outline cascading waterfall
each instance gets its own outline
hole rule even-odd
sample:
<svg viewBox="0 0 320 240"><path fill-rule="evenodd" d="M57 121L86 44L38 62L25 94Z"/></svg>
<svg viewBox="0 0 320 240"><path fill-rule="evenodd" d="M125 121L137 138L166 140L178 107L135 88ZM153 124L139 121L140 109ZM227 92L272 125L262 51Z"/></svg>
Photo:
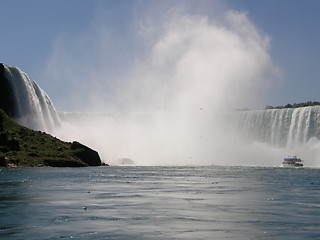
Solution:
<svg viewBox="0 0 320 240"><path fill-rule="evenodd" d="M283 149L298 146L302 146L313 138L320 139L320 106L315 106L296 108L219 112L206 115L210 119L215 119L215 124L220 127L208 130L208 134L201 128L201 124L185 135L191 142L181 142L175 131L175 135L178 139L178 146L174 140L166 146L167 138L163 143L158 133L154 135L146 135L149 129L155 126L167 130L164 126L168 127L176 119L169 118L170 122L166 122L167 118L163 119L152 118L150 114L139 116L147 121L137 121L136 117L130 117L117 114L90 114L72 113L63 115L63 124L67 124L71 129L54 128L60 124L60 119L52 103L46 93L22 71L15 67L2 65L1 74L1 81L5 82L8 89L10 105L12 109L11 117L21 124L32 129L50 132L59 132L63 138L69 138L77 133L76 126L80 126L81 130L77 138L88 142L93 141L92 145L104 153L105 141L100 147L96 140L107 136L111 139L105 153L107 157L115 142L121 146L120 153L130 153L126 156L131 157L130 152L137 160L141 159L139 148L146 149L153 146L162 146L157 143L163 144L164 148L169 146L172 150L172 144L183 150L187 149L187 155L191 151L190 157L194 146L195 156L199 147L200 154L206 150L204 143L211 144L210 152L217 155L221 150L223 158L223 147L231 143L235 152L239 151L254 142L266 143ZM141 123L149 122L154 119L158 125L147 126ZM156 143L149 145L148 139L157 139ZM242 145L237 141L244 139L249 141ZM193 141L192 135L199 136L199 140ZM91 134L83 136L83 129ZM138 137L146 136L146 142ZM141 141L141 145L137 144L137 139ZM185 133L184 128L179 128L183 133ZM172 156L170 152L164 157ZM132 153L132 149L138 149L137 151ZM114 156L117 156L115 151Z"/></svg>
<svg viewBox="0 0 320 240"><path fill-rule="evenodd" d="M60 121L54 107L47 94L40 88L36 82L29 78L27 74L21 71L18 67L3 65L3 70L4 76L7 80L10 86L13 101L14 113L11 117L15 120L22 125L30 128L35 130L50 131L56 126L59 125Z"/></svg>
<svg viewBox="0 0 320 240"><path fill-rule="evenodd" d="M232 114L236 121L236 128L240 130L244 137L250 140L270 143L270 144L281 147L291 147L297 144L306 143L312 138L320 138L320 106L309 106L311 107L291 108L279 109L257 110L243 111Z"/></svg>

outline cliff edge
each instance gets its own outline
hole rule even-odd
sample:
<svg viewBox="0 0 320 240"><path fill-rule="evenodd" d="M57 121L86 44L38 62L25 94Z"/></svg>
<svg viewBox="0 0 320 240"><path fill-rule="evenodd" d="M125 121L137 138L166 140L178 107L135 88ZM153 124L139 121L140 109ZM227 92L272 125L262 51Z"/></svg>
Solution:
<svg viewBox="0 0 320 240"><path fill-rule="evenodd" d="M70 167L101 166L102 164L98 153L90 148L77 142L64 142L46 133L39 131L35 131L20 125L10 119L4 110L0 109L0 166L5 167L15 167L17 166L22 167L35 166Z"/></svg>

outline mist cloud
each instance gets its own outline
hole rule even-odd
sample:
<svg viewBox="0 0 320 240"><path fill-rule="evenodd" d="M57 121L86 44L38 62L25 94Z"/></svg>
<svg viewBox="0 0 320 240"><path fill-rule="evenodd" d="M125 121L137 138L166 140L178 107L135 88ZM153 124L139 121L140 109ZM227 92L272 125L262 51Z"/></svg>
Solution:
<svg viewBox="0 0 320 240"><path fill-rule="evenodd" d="M167 9L165 16L158 19L154 25L155 19L142 18L150 15L144 14L134 21L137 35L131 39L142 39L129 45L138 47L129 54L130 48L113 49L117 44L111 40L117 39L103 27L100 32L98 27L88 36L84 34L71 45L68 37L58 40L53 55L48 64L47 75L69 88L69 97L65 97L64 101L77 101L77 109L85 111L98 111L106 114L93 115L89 118L74 119L55 133L65 139L75 138L97 149L105 161L115 164L117 158L125 157L132 158L137 164L146 165L171 164L227 164L228 158L240 163L249 153L254 155L262 152L249 151L249 146L241 143L236 132L229 131L222 116L224 111L240 108L261 106L277 78L278 70L274 65L269 54L270 42L269 37L258 31L245 12L226 11L216 19L208 16L189 12L184 8L175 6ZM115 58L117 51L121 56ZM235 150L230 153L230 146Z"/></svg>

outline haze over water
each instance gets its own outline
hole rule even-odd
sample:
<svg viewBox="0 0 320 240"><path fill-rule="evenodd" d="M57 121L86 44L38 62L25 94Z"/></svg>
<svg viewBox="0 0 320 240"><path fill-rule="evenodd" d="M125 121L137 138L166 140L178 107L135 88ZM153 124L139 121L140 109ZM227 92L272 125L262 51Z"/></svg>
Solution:
<svg viewBox="0 0 320 240"><path fill-rule="evenodd" d="M93 114L89 117L77 118L65 123L62 128L54 132L57 136L67 140L78 139L99 151L104 161L113 164L120 158L131 158L138 165L183 165L188 164L205 165L216 164L229 165L252 164L251 158L256 156L256 152L246 143L241 144L240 136L226 125L221 113L239 108L258 106L264 102L264 98L278 78L278 71L269 55L269 37L257 30L245 13L232 11L223 11L213 18L200 13L190 13L185 8L172 7L164 17L159 18L157 22L148 23L145 19L139 19L141 23L139 36L146 45L144 54L136 57L134 65L124 65L123 74L114 77L114 82L112 86L102 80L107 74L99 67L86 72L90 85L85 85L89 104L86 110L90 112L99 112L105 115ZM65 68L59 64L63 56L63 45L57 49L57 54L51 66L63 72ZM74 78L79 77L76 72ZM247 154L254 155L247 158ZM231 154L230 147L234 149Z"/></svg>
<svg viewBox="0 0 320 240"><path fill-rule="evenodd" d="M284 157L290 155L299 155L306 160L307 166L319 166L320 161L318 136L301 142L297 141L279 146L253 138L249 140L244 137L249 134L243 131L245 122L238 123L236 114L229 114L236 110L246 108L255 108L268 105L266 101L273 93L281 81L281 73L273 62L269 53L271 45L269 37L257 28L246 13L223 9L213 17L198 11L191 11L187 8L167 8L163 17L158 16L150 22L143 16L137 20L140 24L137 32L146 52L136 55L132 64L124 61L122 74L111 75L98 65L91 70L86 66L84 71L74 72L73 78L86 78L90 80L82 87L87 90L82 94L88 101L87 105L79 108L88 113L66 114L61 128L53 133L65 140L77 139L98 150L103 160L107 163L117 165L118 159L125 158L132 159L136 165L243 165L278 166ZM272 121L270 127L266 124L255 125L268 131L278 130L270 135L278 135L279 126L292 127L291 132L306 132L309 125L307 118L302 120L299 114L295 114L297 121L292 117L292 124L285 122L288 116ZM50 74L55 76L55 68L70 75L70 69L59 64L65 59L69 59L63 54L64 46L61 42L52 61ZM112 85L107 77L112 77ZM257 121L270 121L266 118ZM253 132L258 129L245 129ZM279 139L287 137L280 135ZM280 116L276 114L270 118Z"/></svg>

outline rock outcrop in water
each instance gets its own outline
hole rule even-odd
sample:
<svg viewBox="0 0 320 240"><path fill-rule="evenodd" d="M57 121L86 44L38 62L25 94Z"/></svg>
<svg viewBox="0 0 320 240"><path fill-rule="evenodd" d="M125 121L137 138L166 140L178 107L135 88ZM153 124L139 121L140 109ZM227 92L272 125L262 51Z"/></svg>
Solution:
<svg viewBox="0 0 320 240"><path fill-rule="evenodd" d="M101 165L101 161L98 152L76 141L74 141L71 145L71 150L73 150L75 156L76 156L82 160L82 161L90 166L99 166Z"/></svg>

